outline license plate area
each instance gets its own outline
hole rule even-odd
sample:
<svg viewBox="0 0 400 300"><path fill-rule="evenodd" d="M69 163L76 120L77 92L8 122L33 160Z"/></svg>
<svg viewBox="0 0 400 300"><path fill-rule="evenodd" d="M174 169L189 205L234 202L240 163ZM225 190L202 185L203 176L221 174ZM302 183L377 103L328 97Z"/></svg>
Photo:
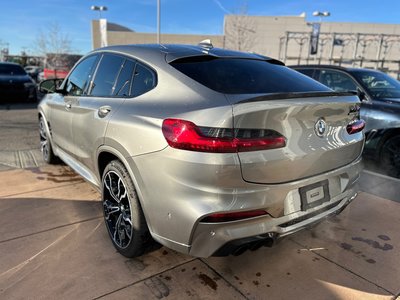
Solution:
<svg viewBox="0 0 400 300"><path fill-rule="evenodd" d="M324 180L304 187L299 188L299 190L301 201L301 211L305 211L309 209L320 205L330 200L329 188L329 184L328 180Z"/></svg>

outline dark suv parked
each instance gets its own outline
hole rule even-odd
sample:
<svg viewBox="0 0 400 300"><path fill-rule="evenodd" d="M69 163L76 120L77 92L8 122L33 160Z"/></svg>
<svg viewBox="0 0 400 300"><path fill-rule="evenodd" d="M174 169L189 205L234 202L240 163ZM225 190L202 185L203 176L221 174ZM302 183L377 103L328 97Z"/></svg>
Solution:
<svg viewBox="0 0 400 300"><path fill-rule="evenodd" d="M392 175L400 177L400 82L386 74L375 70L355 68L349 68L327 65L301 65L290 67L320 82L336 91L359 90L363 99L361 107L361 116L366 122L366 137L365 154L369 155L381 162L386 170Z"/></svg>
<svg viewBox="0 0 400 300"><path fill-rule="evenodd" d="M0 62L0 103L6 102L25 101L36 101L37 97L36 86L35 82L33 80L20 65L14 63Z"/></svg>

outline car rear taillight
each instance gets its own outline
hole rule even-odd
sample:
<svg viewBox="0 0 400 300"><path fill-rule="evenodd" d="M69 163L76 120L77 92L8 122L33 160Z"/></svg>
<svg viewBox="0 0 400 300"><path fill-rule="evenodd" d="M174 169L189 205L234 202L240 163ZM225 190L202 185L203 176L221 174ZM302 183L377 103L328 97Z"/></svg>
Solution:
<svg viewBox="0 0 400 300"><path fill-rule="evenodd" d="M357 120L347 125L346 129L349 134L352 134L357 133L363 130L365 126L365 121L363 120Z"/></svg>
<svg viewBox="0 0 400 300"><path fill-rule="evenodd" d="M280 148L285 147L286 143L286 138L273 130L257 129L240 129L236 130L224 128L200 127L189 121L177 119L167 119L163 121L162 130L164 136L170 146L174 148L193 151L221 153L230 153L262 150Z"/></svg>
<svg viewBox="0 0 400 300"><path fill-rule="evenodd" d="M266 211L262 210L254 210L252 211L235 212L221 213L215 213L207 216L200 221L200 222L205 223L211 223L228 222L251 218L265 215L269 215Z"/></svg>

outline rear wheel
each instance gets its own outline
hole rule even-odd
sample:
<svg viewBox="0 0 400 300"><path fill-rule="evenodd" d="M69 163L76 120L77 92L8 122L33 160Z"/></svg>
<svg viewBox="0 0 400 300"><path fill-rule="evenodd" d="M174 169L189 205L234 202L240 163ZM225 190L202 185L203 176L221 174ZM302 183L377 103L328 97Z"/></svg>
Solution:
<svg viewBox="0 0 400 300"><path fill-rule="evenodd" d="M45 121L43 117L40 117L39 122L40 143L40 149L42 154L43 160L47 163L51 164L55 164L58 163L58 160L54 153L52 149L51 143L48 137L49 137Z"/></svg>
<svg viewBox="0 0 400 300"><path fill-rule="evenodd" d="M125 257L133 257L141 255L145 248L145 244L149 238L149 234L144 215L139 202L137 194L130 176L123 164L119 160L114 160L107 165L103 174L102 181L102 198L105 223L110 237L115 248Z"/></svg>
<svg viewBox="0 0 400 300"><path fill-rule="evenodd" d="M388 139L382 146L380 154L380 160L383 166L390 176L400 177L400 135L398 135Z"/></svg>

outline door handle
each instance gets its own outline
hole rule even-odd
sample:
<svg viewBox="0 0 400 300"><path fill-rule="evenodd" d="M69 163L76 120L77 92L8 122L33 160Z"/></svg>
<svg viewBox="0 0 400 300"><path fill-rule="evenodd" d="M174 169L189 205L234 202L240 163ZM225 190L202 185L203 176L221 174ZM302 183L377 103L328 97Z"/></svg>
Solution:
<svg viewBox="0 0 400 300"><path fill-rule="evenodd" d="M66 103L68 104L65 104L66 109L69 110L71 109L72 105L70 103Z"/></svg>
<svg viewBox="0 0 400 300"><path fill-rule="evenodd" d="M104 118L105 117L110 113L111 109L111 107L109 106L103 106L98 109L98 115L100 118Z"/></svg>

